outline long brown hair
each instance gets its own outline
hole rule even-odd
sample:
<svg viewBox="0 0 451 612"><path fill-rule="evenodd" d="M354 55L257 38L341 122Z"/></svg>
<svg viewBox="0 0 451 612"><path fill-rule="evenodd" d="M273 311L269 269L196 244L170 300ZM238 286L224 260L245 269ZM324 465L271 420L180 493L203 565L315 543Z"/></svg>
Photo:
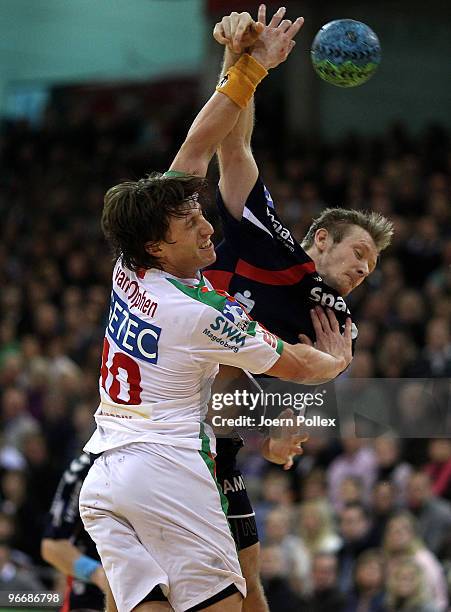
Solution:
<svg viewBox="0 0 451 612"><path fill-rule="evenodd" d="M126 267L132 270L160 267L158 257L149 253L146 247L166 240L171 217L183 217L199 202L205 201L207 180L196 176L167 177L159 173L154 173L140 180L123 182L109 189L105 195L101 224L105 236L112 248L116 258L120 257Z"/></svg>

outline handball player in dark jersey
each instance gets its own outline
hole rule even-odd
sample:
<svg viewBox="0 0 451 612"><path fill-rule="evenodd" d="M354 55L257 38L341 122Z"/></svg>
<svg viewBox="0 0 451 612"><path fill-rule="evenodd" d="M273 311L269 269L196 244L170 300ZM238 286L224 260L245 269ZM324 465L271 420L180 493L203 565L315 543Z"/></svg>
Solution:
<svg viewBox="0 0 451 612"><path fill-rule="evenodd" d="M107 580L99 558L95 544L84 529L79 512L79 493L84 480L91 466L92 462L88 454L82 453L79 457L73 460L62 476L58 486L49 512L41 546L42 557L50 564L67 576L67 583L62 612L98 610L105 610L105 593L107 589ZM113 610L109 604L108 610Z"/></svg>
<svg viewBox="0 0 451 612"><path fill-rule="evenodd" d="M315 311L315 306L332 309L342 329L350 312L344 298L374 270L379 253L389 245L393 231L392 223L377 213L338 209L327 209L313 222L300 245L277 215L275 202L260 176L250 145L254 122L254 110L252 101L241 113L235 128L223 142L218 152L220 175L217 203L222 219L224 239L217 248L217 260L204 274L216 288L225 290L237 299L252 317L290 343L298 342L300 333L304 342L315 342L315 327L324 313ZM243 603L243 611L259 612L268 610L258 575L259 544L254 514L239 470L236 465L236 455L243 443L238 434L234 433L226 437L217 437L217 477L229 501L228 519L239 550L243 573L247 582L248 594ZM234 13L215 26L214 38L226 47L222 75L246 46L236 34L245 30L249 34L256 29L247 13ZM290 467L293 457L285 455L288 446L281 440L266 438L262 452L268 460ZM276 27L282 22L285 10L278 9L267 28ZM265 23L265 6L261 5L257 21ZM357 328L353 323L353 340L357 335ZM265 29L259 38L265 37Z"/></svg>

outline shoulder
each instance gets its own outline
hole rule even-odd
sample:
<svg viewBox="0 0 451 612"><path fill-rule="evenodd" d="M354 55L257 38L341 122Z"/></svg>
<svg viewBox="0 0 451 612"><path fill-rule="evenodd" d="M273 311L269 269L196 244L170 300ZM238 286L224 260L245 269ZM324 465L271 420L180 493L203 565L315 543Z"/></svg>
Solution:
<svg viewBox="0 0 451 612"><path fill-rule="evenodd" d="M187 285L173 278L167 278L168 281L183 297L184 302L189 303L194 311L199 312L199 316L214 317L221 316L235 325L244 329L248 325L250 318L244 309L237 300L225 291L218 289L214 289L208 279L202 277L201 283L197 286Z"/></svg>

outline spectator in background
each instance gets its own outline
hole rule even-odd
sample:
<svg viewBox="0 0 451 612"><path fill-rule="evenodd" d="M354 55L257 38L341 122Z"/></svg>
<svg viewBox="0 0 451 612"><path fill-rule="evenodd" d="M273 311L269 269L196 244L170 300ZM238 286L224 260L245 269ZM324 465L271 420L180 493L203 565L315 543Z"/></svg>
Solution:
<svg viewBox="0 0 451 612"><path fill-rule="evenodd" d="M289 533L292 521L292 513L289 508L279 507L272 510L267 514L265 524L265 545L278 546L282 552L287 561L289 570L287 575L290 580L290 584L300 593L308 592L310 588L310 560L308 550L300 538Z"/></svg>
<svg viewBox="0 0 451 612"><path fill-rule="evenodd" d="M376 458L373 449L366 443L365 439L355 437L354 424L350 422L343 426L343 440L342 438L343 452L333 460L328 469L328 488L331 501L336 511L341 510L339 494L341 484L344 479L348 477L354 477L359 478L362 483L364 494L364 499L368 500L370 496L370 492L376 478Z"/></svg>
<svg viewBox="0 0 451 612"><path fill-rule="evenodd" d="M0 542L0 591L8 591L9 593L20 592L29 592L36 593L45 591L45 587L32 572L18 567L11 559L11 551L8 545L4 542Z"/></svg>
<svg viewBox="0 0 451 612"><path fill-rule="evenodd" d="M25 391L17 387L7 387L3 392L1 399L1 407L0 412L2 424L2 437L5 444L20 448L23 439L27 434L39 432L39 424L29 413L27 408L27 397Z"/></svg>
<svg viewBox="0 0 451 612"><path fill-rule="evenodd" d="M15 470L20 471L25 469L26 465L25 459L19 450L15 447L9 444L5 444L0 433L0 470Z"/></svg>
<svg viewBox="0 0 451 612"><path fill-rule="evenodd" d="M424 575L425 582L429 590L428 594L440 612L447 610L448 600L447 587L443 571L437 559L418 536L415 527L415 519L410 513L403 511L392 517L388 522L384 537L383 548L388 571L390 576L399 562L407 557L419 566Z"/></svg>
<svg viewBox="0 0 451 612"><path fill-rule="evenodd" d="M0 512L0 544L6 544L9 548L9 557L11 562L13 562L16 567L30 570L32 566L31 559L24 553L16 548L15 549L17 537L14 517L3 512Z"/></svg>
<svg viewBox="0 0 451 612"><path fill-rule="evenodd" d="M413 289L406 289L397 297L395 309L396 307L394 323L400 330L405 332L409 336L414 339L415 343L420 346L424 339L424 324L426 312L424 300L420 293Z"/></svg>
<svg viewBox="0 0 451 612"><path fill-rule="evenodd" d="M324 488L325 496L327 495L327 482L323 479L324 471L327 469L331 462L342 450L338 440L332 440L328 438L317 435L311 436L305 447L302 461L298 462L296 466L296 472L303 480L300 493L303 498L304 496L303 487L311 474L315 474L315 478L322 481L321 488Z"/></svg>
<svg viewBox="0 0 451 612"><path fill-rule="evenodd" d="M405 254L411 263L411 271L408 277L411 284L417 287L423 286L431 271L439 266L441 259L440 254L441 248L441 244L438 225L433 217L429 216L422 216L415 221L413 225L413 232L410 236L405 245Z"/></svg>
<svg viewBox="0 0 451 612"><path fill-rule="evenodd" d="M418 527L418 533L428 547L436 554L440 549L446 537L451 529L451 504L448 502L434 495L429 474L419 471L412 474L408 482L407 491L407 503L409 508L416 518Z"/></svg>
<svg viewBox="0 0 451 612"><path fill-rule="evenodd" d="M451 238L449 238L443 243L442 250L442 261L440 267L436 268L428 277L426 288L428 295L433 299L440 298L441 295L447 292L451 289ZM446 209L449 210L449 205L447 201Z"/></svg>
<svg viewBox="0 0 451 612"><path fill-rule="evenodd" d="M431 489L433 494L451 501L451 440L447 438L433 439L429 441L428 449L429 461L424 467L424 471L429 477L431 481Z"/></svg>
<svg viewBox="0 0 451 612"><path fill-rule="evenodd" d="M265 593L271 612L299 612L300 601L298 596L295 591L291 588L288 576L289 572L288 560L285 556L280 546L274 545L265 545L261 547L260 560L260 573Z"/></svg>
<svg viewBox="0 0 451 612"><path fill-rule="evenodd" d="M385 612L384 603L384 569L383 562L380 552L374 549L370 549L362 553L357 559L354 574L354 588L348 596L344 612Z"/></svg>
<svg viewBox="0 0 451 612"><path fill-rule="evenodd" d="M72 422L75 432L74 448L78 451L80 451L93 432L95 423L92 418L93 411L93 407L87 403L81 402L75 405L72 417Z"/></svg>
<svg viewBox="0 0 451 612"><path fill-rule="evenodd" d="M28 483L27 471L11 471L4 472L1 478L0 485L0 511L11 517L14 521L16 529L15 533L14 544L17 548L29 556L36 564L40 559L40 539L43 517L39 510L39 504L33 496L29 494L27 485Z"/></svg>
<svg viewBox="0 0 451 612"><path fill-rule="evenodd" d="M355 434L354 430L354 424L346 425L343 438L356 436L360 438L367 437L372 438L380 434L380 423L390 423L390 416L391 398L385 391L384 387L375 379L376 373L374 356L369 350L363 350L359 347L350 366L348 384L339 394L341 406L346 409L347 414L351 415L355 422ZM367 501L372 482L368 481L372 475L372 471L362 479L364 499ZM359 461L363 459L367 466L370 459L368 452L368 445L365 444L367 456L361 457L362 453L356 453L356 460ZM362 477L362 473L356 474L348 462L348 467L351 471L346 475ZM344 443L346 453L349 442ZM377 415L377 423L372 419Z"/></svg>
<svg viewBox="0 0 451 612"><path fill-rule="evenodd" d="M345 507L350 504L357 503L364 503L364 495L363 486L360 478L353 476L348 476L341 481L339 492L339 503L340 507Z"/></svg>
<svg viewBox="0 0 451 612"><path fill-rule="evenodd" d="M410 335L404 331L398 330L389 330L382 338L377 353L377 357L378 375L384 378L400 378L406 375L408 369L416 356L415 345Z"/></svg>
<svg viewBox="0 0 451 612"><path fill-rule="evenodd" d="M272 510L280 506L291 507L294 498L290 483L290 478L287 472L277 471L271 468L263 478L261 482L261 500L255 504L256 520L258 530L261 540L265 540L265 524L268 513Z"/></svg>
<svg viewBox="0 0 451 612"><path fill-rule="evenodd" d="M353 574L357 558L365 550L372 547L374 543L371 539L371 523L367 511L363 505L358 503L354 503L342 509L339 515L339 522L340 532L343 542L337 554L339 567L338 580L338 585L341 592L345 593L351 590L353 582Z"/></svg>
<svg viewBox="0 0 451 612"><path fill-rule="evenodd" d="M394 413L396 420L396 430L400 437L405 437L404 447L405 455L410 459L413 454L416 458L416 465L423 462L427 455L427 442L420 440L420 436L423 438L440 436L445 425L443 415L443 407L438 404L437 400L426 387L423 381L409 381L400 386Z"/></svg>
<svg viewBox="0 0 451 612"><path fill-rule="evenodd" d="M329 503L327 485L327 477L323 468L316 467L307 475L301 485L300 491L301 497L304 501L317 500L324 501L325 503ZM299 462L299 465L303 462Z"/></svg>
<svg viewBox="0 0 451 612"><path fill-rule="evenodd" d="M321 552L335 554L341 545L341 540L333 526L332 515L332 510L329 504L325 501L312 499L313 500L301 502L299 509L299 521L298 534L308 551L311 559L316 554Z"/></svg>
<svg viewBox="0 0 451 612"><path fill-rule="evenodd" d="M387 612L443 612L444 608L437 605L431 601L422 569L412 558L403 558L388 571L387 587L386 608Z"/></svg>
<svg viewBox="0 0 451 612"><path fill-rule="evenodd" d="M412 365L409 371L409 376L420 378L451 377L451 350L450 321L442 317L432 318L427 324L426 329L426 340L425 345L418 359Z"/></svg>
<svg viewBox="0 0 451 612"><path fill-rule="evenodd" d="M377 481L388 481L392 483L396 492L397 501L400 503L405 500L407 483L413 469L408 463L402 460L401 445L401 440L388 435L383 435L374 440L373 447L376 455L377 471Z"/></svg>
<svg viewBox="0 0 451 612"><path fill-rule="evenodd" d="M388 520L396 511L399 507L396 501L396 491L394 485L388 481L379 481L374 485L370 507L372 516L372 524L371 539L374 543L374 545L379 547L382 543L383 537Z"/></svg>
<svg viewBox="0 0 451 612"><path fill-rule="evenodd" d="M335 555L323 552L315 555L312 561L312 591L310 595L303 598L299 610L301 612L343 612L344 608L345 599L343 595L339 590L337 584L337 559Z"/></svg>
<svg viewBox="0 0 451 612"><path fill-rule="evenodd" d="M44 437L41 433L31 433L24 438L21 449L24 457L27 463L26 473L27 477L27 498L32 502L34 509L36 515L44 516L47 511L58 482L59 470L51 460L51 456L48 446Z"/></svg>

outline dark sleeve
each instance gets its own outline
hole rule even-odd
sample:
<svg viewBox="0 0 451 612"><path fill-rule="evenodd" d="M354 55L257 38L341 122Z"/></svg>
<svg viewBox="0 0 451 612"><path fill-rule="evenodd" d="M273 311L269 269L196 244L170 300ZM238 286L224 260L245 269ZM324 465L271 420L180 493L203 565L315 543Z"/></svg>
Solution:
<svg viewBox="0 0 451 612"><path fill-rule="evenodd" d="M57 488L50 510L48 514L44 531L43 538L60 539L69 539L79 527L81 524L81 520L79 512L79 495L81 487L91 465L91 459L85 452L81 456L73 460L62 476Z"/></svg>
<svg viewBox="0 0 451 612"><path fill-rule="evenodd" d="M242 249L246 244L250 238L259 241L272 242L274 239L274 230L269 213L274 209L273 201L268 191L259 176L245 203L242 219L238 221L228 212L218 187L216 201L223 225L224 235L227 242L236 248Z"/></svg>
<svg viewBox="0 0 451 612"><path fill-rule="evenodd" d="M217 198L218 208L222 218L225 241L233 253L248 264L267 270L283 270L299 264L311 263L311 260L289 231L278 217L270 194L259 177L246 201L241 220L238 221L231 216L227 210L219 192Z"/></svg>

